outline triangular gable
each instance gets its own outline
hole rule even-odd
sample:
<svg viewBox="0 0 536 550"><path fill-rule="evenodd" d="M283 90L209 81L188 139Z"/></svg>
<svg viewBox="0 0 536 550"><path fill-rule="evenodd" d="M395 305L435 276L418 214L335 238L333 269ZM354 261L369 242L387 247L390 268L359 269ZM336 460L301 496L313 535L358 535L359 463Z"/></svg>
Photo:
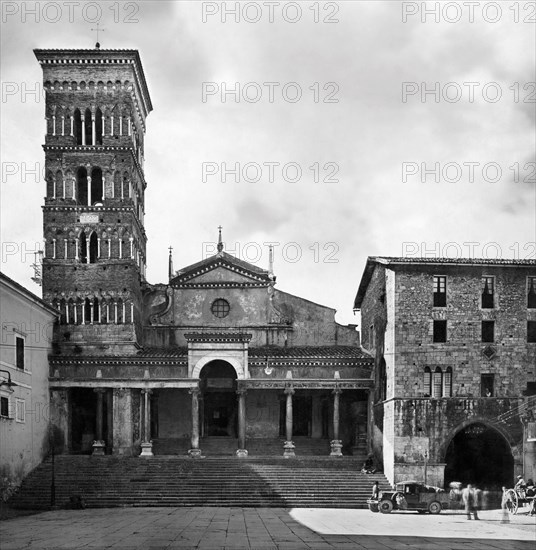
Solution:
<svg viewBox="0 0 536 550"><path fill-rule="evenodd" d="M173 286L193 285L218 283L223 284L227 283L235 285L246 284L266 285L272 282L267 271L234 257L229 254L222 252L205 260L189 266L180 270L170 283Z"/></svg>

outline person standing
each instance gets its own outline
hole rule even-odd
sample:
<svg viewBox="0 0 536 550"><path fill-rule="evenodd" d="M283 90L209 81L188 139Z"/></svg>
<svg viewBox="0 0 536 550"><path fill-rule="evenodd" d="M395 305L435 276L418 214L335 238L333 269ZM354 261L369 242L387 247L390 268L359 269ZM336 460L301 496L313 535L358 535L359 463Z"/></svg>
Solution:
<svg viewBox="0 0 536 550"><path fill-rule="evenodd" d="M465 506L465 510L467 515L467 519L470 520L472 519L471 514L473 514L475 521L479 519L477 514L476 505L476 497L475 492L471 484L468 484L466 488L462 491L462 498Z"/></svg>
<svg viewBox="0 0 536 550"><path fill-rule="evenodd" d="M379 494L380 490L379 487L379 483L380 482L376 481L373 483L372 490L372 494L371 498L374 499L379 499Z"/></svg>

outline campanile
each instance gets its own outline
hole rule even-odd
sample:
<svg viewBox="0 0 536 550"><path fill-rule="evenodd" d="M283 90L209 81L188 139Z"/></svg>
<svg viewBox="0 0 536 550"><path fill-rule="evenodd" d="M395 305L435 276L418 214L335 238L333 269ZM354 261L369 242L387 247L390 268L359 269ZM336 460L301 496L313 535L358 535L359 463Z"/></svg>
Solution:
<svg viewBox="0 0 536 550"><path fill-rule="evenodd" d="M84 49L34 50L42 69L45 98L46 136L44 141L46 193L43 209L45 252L43 263L43 297L61 312L60 346L72 353L92 353L96 351L112 353L134 351L141 340L141 284L145 280L147 239L144 227L145 194L146 184L144 173L144 139L147 115L153 110L138 50Z"/></svg>

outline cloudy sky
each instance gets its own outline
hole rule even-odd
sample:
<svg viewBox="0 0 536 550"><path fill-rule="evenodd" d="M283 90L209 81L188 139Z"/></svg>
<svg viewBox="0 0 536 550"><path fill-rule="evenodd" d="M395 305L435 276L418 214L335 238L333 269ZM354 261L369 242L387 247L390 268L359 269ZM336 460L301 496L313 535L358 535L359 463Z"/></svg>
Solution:
<svg viewBox="0 0 536 550"><path fill-rule="evenodd" d="M337 321L355 322L351 305L368 255L534 258L536 237L535 151L536 147L535 24L530 2L482 2L471 11L463 3L441 2L437 14L426 13L436 2L358 1L288 3L155 1L147 2L2 2L1 47L2 271L39 294L39 288L30 281L33 251L42 239L41 207L45 190L43 178L27 172L43 164L44 102L28 92L41 82L41 72L32 48L93 48L96 22L105 29L100 38L102 48L136 48L140 52L154 108L148 119L145 156L149 283L167 281L167 246L173 246L175 269L195 262L211 252L221 223L227 252L267 268L267 242L275 242L275 271L280 289L338 309ZM239 182L231 173L223 182L222 169L233 169L239 163ZM223 95L222 91L238 87L240 96ZM203 177L203 168L219 172ZM238 14L223 14L239 5Z"/></svg>

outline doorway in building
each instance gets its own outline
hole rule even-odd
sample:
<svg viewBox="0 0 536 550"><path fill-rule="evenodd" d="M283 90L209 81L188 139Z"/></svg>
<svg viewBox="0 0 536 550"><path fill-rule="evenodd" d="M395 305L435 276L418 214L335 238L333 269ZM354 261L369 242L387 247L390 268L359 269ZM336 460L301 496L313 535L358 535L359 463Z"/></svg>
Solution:
<svg viewBox="0 0 536 550"><path fill-rule="evenodd" d="M514 467L514 461L510 447L504 436L496 430L481 423L473 423L456 434L450 443L445 456L445 487L452 481L459 481L465 484L470 483L476 484L482 488L500 488L504 486L510 487L513 483Z"/></svg>
<svg viewBox="0 0 536 550"><path fill-rule="evenodd" d="M71 388L70 393L71 433L71 452L74 454L91 454L93 450L93 442L96 438L97 395L92 388ZM108 438L108 405L106 397L103 401L103 438L106 442Z"/></svg>
<svg viewBox="0 0 536 550"><path fill-rule="evenodd" d="M221 360L215 360L204 366L200 374L200 385L203 396L202 407L200 408L202 432L202 437L237 437L237 397L236 392L237 386L236 381L237 377L235 369L228 362Z"/></svg>

